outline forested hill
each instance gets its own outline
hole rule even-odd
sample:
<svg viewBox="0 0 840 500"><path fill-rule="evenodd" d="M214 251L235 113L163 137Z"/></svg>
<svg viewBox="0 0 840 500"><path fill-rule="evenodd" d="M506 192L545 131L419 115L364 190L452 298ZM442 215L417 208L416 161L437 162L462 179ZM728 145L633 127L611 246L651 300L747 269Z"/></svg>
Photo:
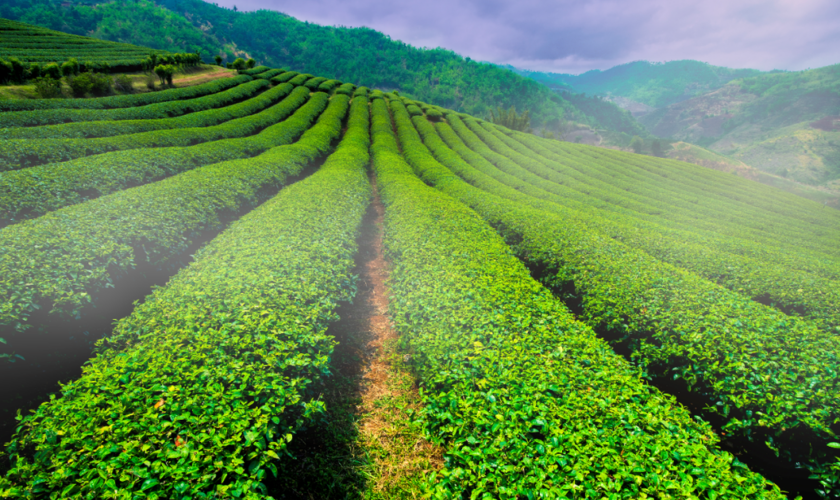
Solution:
<svg viewBox="0 0 840 500"><path fill-rule="evenodd" d="M840 64L811 70L766 74L734 81L716 91L657 110L641 118L642 123L656 135L671 137L700 145L764 171L804 183L840 190Z"/></svg>
<svg viewBox="0 0 840 500"><path fill-rule="evenodd" d="M0 16L71 33L88 35L108 40L126 42L177 52L200 50L206 62L221 52L227 61L246 54L269 66L282 67L388 90L397 89L405 95L475 115L486 115L490 108L515 106L519 110L530 110L534 126L551 126L553 121L563 118L591 122L560 96L535 81L491 64L477 62L443 49L426 50L413 47L374 30L365 28L326 27L301 21L274 11L237 12L198 0L162 0L157 3L132 0L100 4L53 0L0 0Z"/></svg>
<svg viewBox="0 0 840 500"><path fill-rule="evenodd" d="M762 74L756 69L734 69L716 66L693 60L682 60L662 63L653 63L645 61L638 61L616 66L605 71L594 70L578 75L539 72L510 68L519 73L554 88L567 89L573 92L623 97L654 108L660 108L720 88L731 80Z"/></svg>

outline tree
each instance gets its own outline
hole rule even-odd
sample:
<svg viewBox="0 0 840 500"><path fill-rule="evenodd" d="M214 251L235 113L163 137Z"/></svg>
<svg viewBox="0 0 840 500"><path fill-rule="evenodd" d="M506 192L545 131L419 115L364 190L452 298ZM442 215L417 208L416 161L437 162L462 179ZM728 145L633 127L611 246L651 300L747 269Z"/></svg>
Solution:
<svg viewBox="0 0 840 500"><path fill-rule="evenodd" d="M651 151L652 155L657 157L661 157L663 156L662 147L660 141L657 139L653 139L651 142Z"/></svg>
<svg viewBox="0 0 840 500"><path fill-rule="evenodd" d="M79 74L80 66L78 62L75 58L72 58L62 64L60 68L62 76L68 77Z"/></svg>
<svg viewBox="0 0 840 500"><path fill-rule="evenodd" d="M237 70L240 71L246 68L246 61L242 58L238 58L236 59L235 59L231 66L232 68Z"/></svg>
<svg viewBox="0 0 840 500"><path fill-rule="evenodd" d="M62 93L61 90L61 84L60 80L46 76L35 79L35 90L41 98L51 98L60 97Z"/></svg>
<svg viewBox="0 0 840 500"><path fill-rule="evenodd" d="M254 68L256 66L256 62L255 59L251 58L249 58L246 63L247 68L250 69Z"/></svg>
<svg viewBox="0 0 840 500"><path fill-rule="evenodd" d="M643 140L638 136L634 136L631 141L630 144L631 147L635 153L639 154L642 152L643 146Z"/></svg>
<svg viewBox="0 0 840 500"><path fill-rule="evenodd" d="M83 97L90 92L93 86L92 73L88 72L84 72L74 77L68 78L68 83L75 97Z"/></svg>
<svg viewBox="0 0 840 500"><path fill-rule="evenodd" d="M0 59L0 83L8 82L11 78L12 72L12 68L11 64L7 61Z"/></svg>
<svg viewBox="0 0 840 500"><path fill-rule="evenodd" d="M167 78L167 66L165 65L159 65L154 68L154 73L159 77L161 85L162 85L166 84Z"/></svg>
<svg viewBox="0 0 840 500"><path fill-rule="evenodd" d="M491 109L490 114L490 121L496 124L504 126L512 130L530 132L530 117L528 109L520 115L518 115L514 106L511 106L508 110L504 110L500 105L495 112Z"/></svg>
<svg viewBox="0 0 840 500"><path fill-rule="evenodd" d="M11 57L9 61L11 68L11 80L16 83L24 83L27 68L25 64L15 57Z"/></svg>
<svg viewBox="0 0 840 500"><path fill-rule="evenodd" d="M42 69L40 65L36 63L31 63L29 69L29 78L33 80L34 80L40 77L42 72Z"/></svg>
<svg viewBox="0 0 840 500"><path fill-rule="evenodd" d="M222 60L223 59L221 55L216 55L214 58L216 65L221 66Z"/></svg>
<svg viewBox="0 0 840 500"><path fill-rule="evenodd" d="M43 76L58 80L62 76L60 66L56 63L49 63L42 68L42 74Z"/></svg>

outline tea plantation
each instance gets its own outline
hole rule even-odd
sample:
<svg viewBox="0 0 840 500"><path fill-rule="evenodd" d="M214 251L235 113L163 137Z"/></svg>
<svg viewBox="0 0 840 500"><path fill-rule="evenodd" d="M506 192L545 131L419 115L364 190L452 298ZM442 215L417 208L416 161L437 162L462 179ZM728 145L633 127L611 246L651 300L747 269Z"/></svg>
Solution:
<svg viewBox="0 0 840 500"><path fill-rule="evenodd" d="M78 376L20 418L1 458L0 498L251 499L272 497L267 487L291 441L327 410L318 389L330 378L336 341L326 332L340 304L352 301L358 285L353 271L358 235L376 184L384 209L383 244L390 268L390 316L420 387L426 438L445 447L445 466L426 478L426 498L786 499L771 470L786 470L808 482L798 494L818 498L840 497L840 273L840 212L763 185L686 163L540 138L402 96L292 71L259 67L195 86L98 98L0 101L0 371L7 389L40 372L32 366L68 362L65 326L101 312L115 290L149 269L170 269L172 275L111 326ZM117 45L47 32L35 41L14 34L15 23L0 22L0 56L27 54L32 62L44 56L32 46L62 42L63 52L104 53L112 66L143 55ZM723 441L751 450L738 459ZM749 459L771 456L774 469Z"/></svg>

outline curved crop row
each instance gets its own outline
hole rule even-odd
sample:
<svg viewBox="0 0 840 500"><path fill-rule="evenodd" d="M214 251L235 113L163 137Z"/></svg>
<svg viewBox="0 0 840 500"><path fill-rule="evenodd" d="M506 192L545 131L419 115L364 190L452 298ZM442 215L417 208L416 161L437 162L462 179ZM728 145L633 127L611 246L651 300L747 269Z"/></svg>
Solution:
<svg viewBox="0 0 840 500"><path fill-rule="evenodd" d="M551 175L533 161L527 169L492 150L462 122L456 114L450 113L447 117L462 139L473 149L502 170L543 189L562 197L562 204L600 216L605 220L625 220L628 224L646 228L651 231L660 233L675 241L683 241L692 242L732 254L736 256L742 255L767 262L777 262L794 269L805 271L826 279L834 279L838 277L836 265L813 258L805 259L795 256L798 254L776 249L767 245L759 245L714 234L710 235L699 232L694 228L684 229L662 224L662 220L654 216L643 216L637 212L621 208L612 202L621 197L620 190L602 191L598 197L590 196L593 191L585 186L576 185L574 180L567 177L555 178L556 182L546 179ZM464 118L468 122L472 118Z"/></svg>
<svg viewBox="0 0 840 500"><path fill-rule="evenodd" d="M73 122L60 124L28 127L16 127L0 129L0 140L11 139L40 139L104 137L136 133L153 130L213 125L227 119L224 113L232 110L230 105L252 98L265 90L271 84L263 80L254 80L215 94L189 101L189 113L171 118L161 118Z"/></svg>
<svg viewBox="0 0 840 500"><path fill-rule="evenodd" d="M262 73L271 69L270 67L262 65L252 68L239 71L240 74L244 74L252 76Z"/></svg>
<svg viewBox="0 0 840 500"><path fill-rule="evenodd" d="M526 134L516 134L517 141L504 134L501 128L485 123L484 127L516 151L543 163L550 168L575 176L595 187L602 187L609 191L621 190L621 195L628 199L636 199L649 206L669 213L664 219L681 212L690 217L688 225L716 233L724 233L737 236L739 240L756 241L773 246L780 240L801 250L807 247L823 258L840 259L832 234L840 229L840 217L826 214L822 206L812 202L810 211L788 211L780 207L784 202L778 198L771 211L749 198L714 188L709 179L726 176L706 168L706 182L695 182L681 176L675 179L674 172L662 171L661 175L631 166L640 163L633 154L623 153L629 159L615 159L583 150L575 154L556 154L539 146L544 141L526 138ZM744 189L757 183L739 178Z"/></svg>
<svg viewBox="0 0 840 500"><path fill-rule="evenodd" d="M630 341L633 359L653 375L682 378L690 388L711 400L709 410L718 413L726 422L724 430L761 442L768 440L770 448L794 462L804 462L836 495L840 462L836 463L831 426L840 416L837 397L840 381L836 374L840 353L840 337L820 332L801 320L791 318L630 248L599 232L586 223L499 197L506 187L487 183L485 192L460 181L438 185L442 190L476 210L486 220L517 244L514 248L523 260L544 271L544 280L566 299L581 300L582 319L596 329ZM432 147L466 170L470 167L440 142ZM801 439L806 439L811 448L801 446ZM439 184L431 176L425 180Z"/></svg>
<svg viewBox="0 0 840 500"><path fill-rule="evenodd" d="M20 496L54 492L65 498L235 498L255 500L267 498L264 481L277 471L274 463L297 431L325 408L317 396L317 383L329 373L329 358L336 342L325 331L336 318L337 302L352 300L355 291L353 271L357 232L369 200L370 188L365 169L368 162L368 112L365 98L355 99L344 139L317 173L281 191L277 196L232 225L197 254L196 260L119 323L79 379L64 386L60 397L45 403L26 419L8 449L13 467L0 482L0 495ZM332 112L312 129L314 138L281 149L259 169L299 169L324 152L341 127L340 114ZM227 175L218 176L218 183L228 183ZM99 471L121 471L103 477Z"/></svg>
<svg viewBox="0 0 840 500"><path fill-rule="evenodd" d="M270 81L275 84L284 83L299 75L299 73L294 71L287 71L272 78Z"/></svg>
<svg viewBox="0 0 840 500"><path fill-rule="evenodd" d="M286 69L268 69L268 70L255 74L251 74L255 78L269 80L286 72Z"/></svg>
<svg viewBox="0 0 840 500"><path fill-rule="evenodd" d="M313 77L306 81L304 85L309 88L313 91L317 91L320 85L328 80L326 77Z"/></svg>
<svg viewBox="0 0 840 500"><path fill-rule="evenodd" d="M212 96L217 93L240 85L253 80L251 76L242 75L238 77L220 80L223 84L216 85L217 91L203 93L195 99L187 98L145 104L134 107L104 108L56 109L46 109L31 111L17 111L3 113L3 121L4 127L30 127L73 122L167 118L202 110L211 109L215 101ZM106 98L86 99L94 101Z"/></svg>
<svg viewBox="0 0 840 500"><path fill-rule="evenodd" d="M787 215L794 214L807 224L825 225L827 222L832 229L840 229L840 222L836 215L822 209L811 200L783 191L770 188L760 183L747 182L736 176L721 176L710 170L688 163L665 158L655 158L643 155L616 155L616 151L605 150L601 151L582 148L578 145L558 143L559 149L570 153L579 152L599 161L612 160L649 172L660 179L679 179L681 183L690 183L699 189L713 187L716 192L727 193L731 198L748 205L752 205L764 211ZM549 142L549 147L556 147Z"/></svg>
<svg viewBox="0 0 840 500"><path fill-rule="evenodd" d="M454 115L448 115L449 124L458 129L457 135L446 122L438 124L437 128L449 146L457 151L469 164L512 188L505 196L512 199L524 193L535 198L532 204L535 208L557 212L566 218L587 224L601 232L666 262L698 274L748 297L768 296L773 303L787 310L794 309L823 328L840 333L840 301L836 283L816 275L788 269L776 262L761 260L738 254L716 251L717 246L707 240L695 238L692 234L663 227L613 212L606 217L604 212L594 209L597 205L587 202L586 196L562 189L549 181L524 174L518 166L512 167L497 159L500 170L494 173L495 167L482 156L468 150L462 139L478 150L487 147ZM538 200L546 200L558 204L547 204Z"/></svg>
<svg viewBox="0 0 840 500"><path fill-rule="evenodd" d="M297 134L305 133L297 144L275 147L256 157L219 163L199 168L156 182L48 213L38 218L5 228L0 233L0 326L12 325L19 330L26 329L28 317L37 309L43 308L51 314L73 317L108 288L113 276L131 270L137 261L162 262L186 248L196 231L219 225L222 214L240 212L256 203L261 190L280 186L288 176L298 174L306 164L288 162L294 151L324 151L340 131L340 121L348 107L347 96L338 96L332 100L314 127L308 129L317 114L297 114L289 119L298 121Z"/></svg>
<svg viewBox="0 0 840 500"><path fill-rule="evenodd" d="M342 84L342 82L338 80L331 79L325 81L318 85L317 90L329 93L331 93L334 89Z"/></svg>
<svg viewBox="0 0 840 500"><path fill-rule="evenodd" d="M0 172L0 225L5 225L113 192L147 183L204 165L254 156L274 147L291 142L302 133L327 104L329 97L323 93L316 93L310 99L308 89L299 86L273 109L277 123L252 136L210 142L188 147L158 148L112 152L61 163L38 166L16 171ZM294 112L290 119L285 119Z"/></svg>
<svg viewBox="0 0 840 500"><path fill-rule="evenodd" d="M690 210L680 210L676 206L657 201L651 196L631 195L627 190L605 185L597 180L595 174L584 174L559 163L545 160L538 160L539 156L503 134L487 130L472 118L468 118L463 121L493 150L515 161L527 169L552 182L565 184L592 197L610 201L610 204L629 210L643 218L661 223L667 221L683 229L692 230L700 230L754 239L772 244L778 240L763 230L754 228L754 219L747 215L748 211L741 207L745 214L741 214L737 206L728 211L717 211L714 217L701 216ZM795 235L802 244L808 246L821 246L823 242L817 243L818 235L793 229ZM583 165L580 170L587 171L587 167ZM790 224L798 226L802 222Z"/></svg>
<svg viewBox="0 0 840 500"><path fill-rule="evenodd" d="M356 89L356 85L351 83L342 83L339 87L335 92L337 94L352 95L355 89Z"/></svg>
<svg viewBox="0 0 840 500"><path fill-rule="evenodd" d="M840 279L840 271L835 252L824 253L825 249L817 253L806 251L801 244L802 238L780 237L766 239L758 243L736 231L729 231L735 233L724 237L716 232L701 231L696 228L691 228L687 231L662 226L660 221L660 230L666 230L676 238L692 240L700 244L705 244L715 249L735 254L752 256L763 261L783 263L790 268L811 272L830 279ZM511 132L511 136L516 138L530 147L537 149L543 146L561 150L550 143L558 141L536 140L523 134ZM749 226L760 227L775 225L772 215L764 215L751 220ZM810 228L814 235L830 235L826 230L812 226L810 220L804 219L794 224ZM627 162L621 163L614 162L610 165L609 174L628 168ZM656 175L674 177L674 172L659 168ZM812 203L810 214L825 212L821 207L815 211ZM586 170L595 170L602 168L595 162ZM601 153L580 149L590 155L599 155ZM718 178L727 176L715 175L710 178L709 182ZM561 147L575 149L570 143ZM680 171L677 177L681 179L684 172ZM785 199L776 202L787 204ZM635 182L647 182L638 178ZM570 166L574 166L575 162L569 161Z"/></svg>
<svg viewBox="0 0 840 500"><path fill-rule="evenodd" d="M234 106L232 110L226 108L213 110L216 115L233 118L217 125L158 130L108 137L72 139L39 139L29 140L21 139L0 141L0 170L16 170L42 164L61 162L114 151L169 147L182 147L224 139L248 136L254 134L278 121L278 116L285 113L288 106L281 101L276 103L282 97L288 95L293 88L290 84L283 84L269 90L260 96Z"/></svg>
<svg viewBox="0 0 840 500"><path fill-rule="evenodd" d="M309 79L313 78L313 76L309 74L298 74L291 78L288 82L296 86L304 85Z"/></svg>
<svg viewBox="0 0 840 500"><path fill-rule="evenodd" d="M14 126L37 125L52 123L62 123L66 120L62 115L47 112L56 109L86 109L91 110L98 109L131 108L159 103L191 99L219 92L253 79L245 74L235 77L218 79L195 86L162 90L157 92L111 96L93 99L86 98L68 99L44 99L6 100L0 101L0 111L4 111L4 127ZM26 115L18 114L28 112Z"/></svg>
<svg viewBox="0 0 840 500"><path fill-rule="evenodd" d="M433 498L593 498L692 497L783 498L778 489L725 453L714 449L716 438L707 425L696 422L671 398L642 383L637 372L537 283L493 230L473 212L451 198L424 186L399 154L385 103L376 99L374 106L373 159L386 211L385 226L386 246L393 263L391 312L423 380L424 411L434 438L448 442L446 465L434 485ZM394 99L392 106L406 160L427 180L441 186L460 181L435 163L415 133L406 110Z"/></svg>

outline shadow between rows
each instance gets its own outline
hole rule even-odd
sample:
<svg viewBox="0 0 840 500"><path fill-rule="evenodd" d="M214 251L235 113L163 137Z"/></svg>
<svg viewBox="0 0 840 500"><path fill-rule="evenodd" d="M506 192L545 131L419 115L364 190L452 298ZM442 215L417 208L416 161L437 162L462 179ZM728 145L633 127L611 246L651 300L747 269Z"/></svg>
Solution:
<svg viewBox="0 0 840 500"><path fill-rule="evenodd" d="M801 496L803 500L818 500L822 498L815 492L822 487L818 481L809 478L810 473L807 469L775 455L765 444L770 434L756 434L753 441L743 436L727 434L722 430L728 419L707 409L715 404L703 391L703 387L696 387L691 391L683 379L657 376L656 366L645 370L647 382L664 393L671 395L690 412L693 418L708 422L720 439L718 446L736 457L753 471L760 474L777 485L791 498ZM558 285L551 284L558 271L543 264L531 262L518 256L534 278L544 284L558 298L563 301L576 318L582 317L585 313L581 297L572 280ZM598 336L609 343L616 353L622 356L630 363L636 365L632 358L634 340L638 342L639 334L631 338L622 337L616 333L597 328L592 328ZM785 447L796 456L803 457L808 455L810 443L816 440L806 430L784 436ZM736 410L730 412L730 418L747 418Z"/></svg>
<svg viewBox="0 0 840 500"><path fill-rule="evenodd" d="M10 327L0 328L0 334L8 343L2 350L22 356L12 363L0 362L0 439L0 451L10 441L18 424L16 414L26 415L60 391L61 385L81 377L84 364L95 354L95 342L111 333L116 322L131 314L136 304L142 303L155 287L164 286L178 271L191 263L196 252L234 222L278 193L280 189L273 187L260 190L257 194L255 204L248 205L239 211L219 214L220 224L213 228L200 231L193 235L187 249L169 258L164 264L154 265L140 261L135 269L120 274L111 273L114 286L94 293L94 303L89 306L76 318L69 319L48 314L49 308L45 305L27 322L32 326L24 332L18 332ZM289 177L283 185L288 186L306 177L318 169L325 160L325 156L311 163L298 175ZM0 456L0 474L8 467L6 457ZM135 249L135 255L144 255L139 244Z"/></svg>

